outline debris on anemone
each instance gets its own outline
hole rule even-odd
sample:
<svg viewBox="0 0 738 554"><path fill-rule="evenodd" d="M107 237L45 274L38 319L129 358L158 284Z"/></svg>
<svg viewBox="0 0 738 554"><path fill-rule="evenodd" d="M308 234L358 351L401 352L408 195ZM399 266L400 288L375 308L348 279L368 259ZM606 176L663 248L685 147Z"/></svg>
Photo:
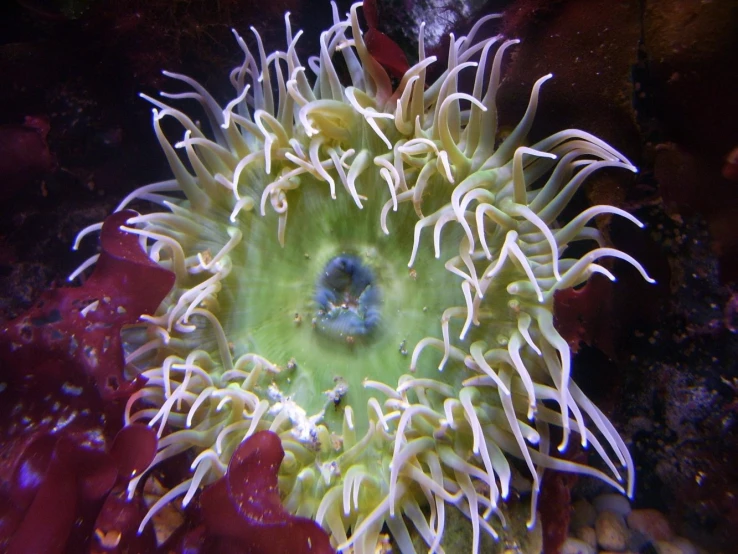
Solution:
<svg viewBox="0 0 738 554"><path fill-rule="evenodd" d="M298 38L286 16L286 50L267 54L255 30L256 51L235 34L246 59L229 74L236 96L223 108L194 79L169 73L192 90L163 96L170 100L196 99L209 117L209 135L180 110L152 97L154 127L175 178L141 187L122 202L120 210L135 200L153 202L161 211L129 218L123 229L139 236L151 259L177 275L174 287L157 311L126 331L127 371L148 381L127 403L126 423L147 422L159 433L159 450L151 467L187 450L193 454L191 478L164 494L141 523L142 530L162 506L179 498L186 506L201 488L221 478L234 451L245 438L265 429L279 434L285 453L278 479L284 507L295 515L313 518L329 532L335 547L360 553L374 552L385 523L402 552L415 552L408 528L413 526L432 551L441 552L447 511L452 504L470 519L475 553L482 533L496 537L505 520L499 506L510 494L514 465L525 469L532 484L530 526L534 524L541 475L546 468L598 477L628 495L633 491L633 462L616 429L571 379L571 349L553 326L554 293L584 283L594 272L615 278L598 260L609 257L627 261L650 281L643 267L629 255L609 247L590 221L600 214L617 214L642 227L637 218L614 206L593 206L559 227L555 221L588 176L602 168L636 169L620 152L583 130L563 130L529 147L523 145L533 121L544 76L534 84L523 119L503 141L497 135L496 99L504 55L517 41L496 37L475 41L479 29L495 16L483 17L466 36L450 40L447 68L434 83L425 75L436 57L426 56L421 25L417 62L404 73L397 86L365 47L356 3L344 20L333 5L333 26L321 34L319 55L302 62L295 51ZM607 472L557 457L573 439L594 448ZM169 116L184 127L182 140L170 144L160 125ZM567 246L584 240L593 247L579 258L565 257ZM472 91L462 93L457 85L461 72L474 75Z"/></svg>

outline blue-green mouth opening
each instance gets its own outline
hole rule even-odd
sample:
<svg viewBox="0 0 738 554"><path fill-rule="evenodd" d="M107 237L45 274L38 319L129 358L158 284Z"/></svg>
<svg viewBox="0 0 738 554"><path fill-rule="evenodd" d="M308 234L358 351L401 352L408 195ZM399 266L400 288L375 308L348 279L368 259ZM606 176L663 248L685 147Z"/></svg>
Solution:
<svg viewBox="0 0 738 554"><path fill-rule="evenodd" d="M317 310L313 323L315 331L332 339L351 345L358 341L369 341L378 330L381 320L381 292L373 271L360 257L352 254L340 254L328 262L317 280L314 299L317 305Z"/></svg>

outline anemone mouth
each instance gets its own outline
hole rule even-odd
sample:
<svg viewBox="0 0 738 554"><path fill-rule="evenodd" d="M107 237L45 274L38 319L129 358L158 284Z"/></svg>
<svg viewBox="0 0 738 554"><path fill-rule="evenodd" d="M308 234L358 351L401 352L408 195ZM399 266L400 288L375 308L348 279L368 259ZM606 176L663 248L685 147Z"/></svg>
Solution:
<svg viewBox="0 0 738 554"><path fill-rule="evenodd" d="M381 320L381 292L373 271L357 255L342 254L333 258L326 264L317 281L314 299L317 306L317 311L312 321L315 331L352 346L357 340L366 341L377 333Z"/></svg>
<svg viewBox="0 0 738 554"><path fill-rule="evenodd" d="M437 60L425 54L421 25L417 63L409 69L394 90L387 72L369 55L359 27L357 3L343 20L333 5L333 26L321 34L319 55L302 64L295 51L297 39L286 16L286 50L266 55L258 33L256 54L235 34L246 59L230 73L236 97L223 108L196 82L182 75L167 74L193 90L164 97L197 100L209 115L210 137L183 112L154 98L154 127L175 178L139 188L120 204L119 211L135 199L151 202L161 210L129 219L126 230L139 236L150 258L176 273L176 285L158 310L127 331L127 370L148 379L146 386L129 399L125 422L144 421L159 431L159 451L151 467L184 451L193 451L192 477L164 494L142 522L142 529L162 506L179 498L187 505L200 488L221 477L236 446L259 429L277 432L286 452L278 480L286 509L321 523L339 548L372 553L386 524L402 552L415 552L408 528L413 526L432 551L441 552L447 504L455 506L471 520L475 553L482 533L495 537L506 522L499 508L511 489L511 457L519 459L532 480L530 526L534 525L539 481L545 468L597 476L623 492L633 492L633 463L617 430L570 379L570 349L553 325L553 294L599 273L615 278L598 260L606 256L624 259L651 280L636 259L607 246L589 220L601 214L617 214L641 225L635 217L613 206L590 207L561 227L555 220L587 177L602 167L636 170L622 154L587 132L568 129L528 147L522 145L533 122L543 77L533 86L527 111L516 128L497 145L496 98L505 51L517 42L497 36L475 42L475 34L493 15L481 19L466 36L450 41L448 66L437 82L426 82L426 69ZM573 433L602 458L608 473L558 458L554 450L565 451ZM172 145L160 130L163 117L174 117L185 129L182 140ZM561 257L569 244L589 240L595 247L579 258ZM462 70L475 74L471 92L460 92L456 83ZM349 76L342 81L332 61L340 56ZM561 443L552 445L551 428L560 428Z"/></svg>

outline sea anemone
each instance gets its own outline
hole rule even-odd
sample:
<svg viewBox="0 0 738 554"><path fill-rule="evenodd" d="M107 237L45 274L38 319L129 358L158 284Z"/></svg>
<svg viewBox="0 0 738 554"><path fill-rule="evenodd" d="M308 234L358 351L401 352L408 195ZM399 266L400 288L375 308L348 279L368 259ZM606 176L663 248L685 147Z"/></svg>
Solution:
<svg viewBox="0 0 738 554"><path fill-rule="evenodd" d="M278 433L286 454L278 477L285 509L323 525L337 548L373 553L385 524L402 552L415 552L408 528L413 526L432 551L440 552L448 505L453 505L470 519L475 553L482 533L496 537L505 520L499 506L511 493L511 477L519 466L532 482L530 526L534 524L541 475L546 468L594 476L631 495L635 469L625 444L611 423L571 379L571 350L553 324L554 293L584 283L594 272L615 278L598 260L610 256L628 262L650 281L643 267L629 255L609 247L590 221L600 214L616 214L642 226L634 216L614 206L593 206L561 226L555 221L587 177L600 168L636 169L620 152L585 131L569 129L524 147L547 74L534 84L525 116L503 140L498 133L496 102L504 53L519 41L498 36L474 41L482 26L495 16L482 17L464 37L450 39L447 67L433 83L426 73L437 58L426 55L421 24L417 62L395 83L365 47L356 3L344 19L333 5L333 25L320 36L320 53L303 64L296 53L297 38L286 15L286 50L267 54L255 29L256 53L234 32L245 58L229 75L236 97L223 107L198 83L182 74L165 74L191 87L189 92L162 95L171 100L195 99L208 115L209 134L183 112L153 97L153 125L175 178L141 187L122 201L119 211L135 200L151 202L161 210L129 218L123 229L138 236L149 257L176 275L175 285L158 310L125 331L127 372L149 380L127 403L126 423L145 422L159 433L159 450L150 468L185 451L192 453L191 478L172 488L151 507L141 529L162 506L180 497L186 506L201 488L221 478L237 445L260 429ZM560 458L573 436L601 458L603 470ZM160 124L168 116L185 128L181 140L170 144ZM579 257L566 257L568 245L588 240L594 247ZM461 72L473 77L473 88L463 93L458 86Z"/></svg>

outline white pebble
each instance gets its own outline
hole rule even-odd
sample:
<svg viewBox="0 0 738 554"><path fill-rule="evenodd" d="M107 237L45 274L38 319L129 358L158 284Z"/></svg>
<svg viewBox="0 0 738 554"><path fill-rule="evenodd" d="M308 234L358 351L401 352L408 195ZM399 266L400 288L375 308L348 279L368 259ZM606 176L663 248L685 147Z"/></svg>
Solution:
<svg viewBox="0 0 738 554"><path fill-rule="evenodd" d="M629 534L622 515L609 511L603 511L597 517L595 524L595 529L598 543L602 549L619 552L625 550Z"/></svg>
<svg viewBox="0 0 738 554"><path fill-rule="evenodd" d="M561 549L561 554L596 554L596 549L585 542L575 538L569 537L564 543Z"/></svg>
<svg viewBox="0 0 738 554"><path fill-rule="evenodd" d="M585 526L578 528L575 532L575 536L579 539L585 542L594 548L597 546L597 542L595 529L590 526Z"/></svg>
<svg viewBox="0 0 738 554"><path fill-rule="evenodd" d="M635 509L627 517L627 522L631 530L639 532L648 539L656 541L669 541L675 536L667 519L660 511L653 509Z"/></svg>

